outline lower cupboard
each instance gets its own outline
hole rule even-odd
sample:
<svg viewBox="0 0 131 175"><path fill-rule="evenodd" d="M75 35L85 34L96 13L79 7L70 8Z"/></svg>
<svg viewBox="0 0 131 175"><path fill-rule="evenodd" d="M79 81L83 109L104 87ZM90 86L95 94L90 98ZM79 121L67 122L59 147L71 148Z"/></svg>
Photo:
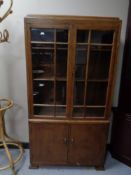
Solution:
<svg viewBox="0 0 131 175"><path fill-rule="evenodd" d="M31 167L35 168L47 165L55 165L86 166L94 166L97 168L102 168L104 165L105 154L107 138L108 128L108 123L89 123L85 124L79 123L67 123L35 122L30 122L30 157Z"/></svg>

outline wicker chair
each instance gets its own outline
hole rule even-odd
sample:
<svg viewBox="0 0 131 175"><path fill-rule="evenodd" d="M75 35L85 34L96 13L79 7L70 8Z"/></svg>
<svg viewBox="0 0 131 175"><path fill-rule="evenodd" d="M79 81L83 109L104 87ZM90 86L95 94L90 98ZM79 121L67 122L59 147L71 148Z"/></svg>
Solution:
<svg viewBox="0 0 131 175"><path fill-rule="evenodd" d="M10 168L12 169L13 175L16 175L15 166L16 163L22 158L23 154L23 149L21 144L17 141L8 136L6 132L5 125L4 115L7 109L11 108L13 106L13 102L12 100L4 99L0 99L0 147L4 147L2 148L5 149L5 156L7 156L9 162L5 165L1 165L0 163L0 170L4 170ZM19 154L15 160L14 161L11 153L9 149L9 146L11 146L15 147L19 149Z"/></svg>

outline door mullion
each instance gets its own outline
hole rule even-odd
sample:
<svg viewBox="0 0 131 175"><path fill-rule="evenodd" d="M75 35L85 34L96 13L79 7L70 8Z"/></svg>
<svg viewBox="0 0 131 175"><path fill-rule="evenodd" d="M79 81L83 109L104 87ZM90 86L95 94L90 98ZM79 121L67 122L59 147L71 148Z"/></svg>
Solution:
<svg viewBox="0 0 131 175"><path fill-rule="evenodd" d="M68 40L69 38L68 47L68 58L67 69L68 67L67 76L67 116L69 119L72 115L73 101L73 92L74 82L75 66L75 53L76 55L75 51L76 47L75 49L76 45L76 30L74 26L72 25L70 25L69 29L69 33Z"/></svg>

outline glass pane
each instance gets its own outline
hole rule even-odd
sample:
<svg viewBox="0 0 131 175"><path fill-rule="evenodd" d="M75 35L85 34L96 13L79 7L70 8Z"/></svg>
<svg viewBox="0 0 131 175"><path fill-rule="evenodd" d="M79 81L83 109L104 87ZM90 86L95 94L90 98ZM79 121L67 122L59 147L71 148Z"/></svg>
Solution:
<svg viewBox="0 0 131 175"><path fill-rule="evenodd" d="M87 87L87 94L86 101L86 105L105 105L106 101L107 84L108 83L103 82L99 83L101 82L88 82Z"/></svg>
<svg viewBox="0 0 131 175"><path fill-rule="evenodd" d="M52 29L46 29L35 28L31 29L31 40L34 41L38 41L53 42L54 40L54 30Z"/></svg>
<svg viewBox="0 0 131 175"><path fill-rule="evenodd" d="M54 109L56 108L52 107L48 107L44 106L45 107L41 106L34 106L34 114L37 115L45 115L43 116L48 117L52 116L53 118L54 114Z"/></svg>
<svg viewBox="0 0 131 175"><path fill-rule="evenodd" d="M61 77L66 78L67 72L67 61L68 57L67 59L68 56L67 45L63 45L65 46L61 48L61 45L57 45L56 56L56 77Z"/></svg>
<svg viewBox="0 0 131 175"><path fill-rule="evenodd" d="M85 116L88 117L104 117L104 114L105 108L86 108L86 112Z"/></svg>
<svg viewBox="0 0 131 175"><path fill-rule="evenodd" d="M75 73L75 77L78 79L84 79L85 77L86 68L87 56L87 46L79 46L78 44L76 52L76 64Z"/></svg>
<svg viewBox="0 0 131 175"><path fill-rule="evenodd" d="M57 29L56 32L56 42L68 42L68 30L61 29Z"/></svg>
<svg viewBox="0 0 131 175"><path fill-rule="evenodd" d="M34 103L43 104L54 104L54 82L50 81L34 81L33 84L33 99Z"/></svg>
<svg viewBox="0 0 131 175"><path fill-rule="evenodd" d="M101 31L95 30L91 32L91 43L99 43L112 44L113 42L113 37L114 31Z"/></svg>
<svg viewBox="0 0 131 175"><path fill-rule="evenodd" d="M88 79L108 79L109 70L111 57L111 47L99 47L95 46L97 47L91 47L90 57L89 62L88 75Z"/></svg>
<svg viewBox="0 0 131 175"><path fill-rule="evenodd" d="M34 45L33 43L32 48L32 68L33 78L38 78L53 77L54 73L54 49L52 45L51 46L46 45L46 48L45 45L36 45L38 44Z"/></svg>
<svg viewBox="0 0 131 175"><path fill-rule="evenodd" d="M83 82L75 82L74 87L74 105L83 105L84 103L84 95L85 83Z"/></svg>
<svg viewBox="0 0 131 175"><path fill-rule="evenodd" d="M74 107L73 110L73 117L84 117L84 108L80 107Z"/></svg>
<svg viewBox="0 0 131 175"><path fill-rule="evenodd" d="M77 33L77 43L87 43L88 41L88 39L89 31L85 30L78 30Z"/></svg>
<svg viewBox="0 0 131 175"><path fill-rule="evenodd" d="M55 110L57 118L58 117L66 116L66 107L56 107Z"/></svg>
<svg viewBox="0 0 131 175"><path fill-rule="evenodd" d="M56 104L65 105L66 103L66 82L56 81Z"/></svg>

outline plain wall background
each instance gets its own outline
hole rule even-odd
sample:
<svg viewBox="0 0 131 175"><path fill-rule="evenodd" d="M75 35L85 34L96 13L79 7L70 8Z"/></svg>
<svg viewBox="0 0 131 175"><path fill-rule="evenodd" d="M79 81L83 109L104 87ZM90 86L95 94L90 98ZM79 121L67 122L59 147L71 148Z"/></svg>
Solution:
<svg viewBox="0 0 131 175"><path fill-rule="evenodd" d="M8 131L11 136L24 142L28 142L28 120L27 97L26 70L25 54L24 37L24 17L28 14L55 14L60 15L97 16L103 16L118 17L122 20L121 43L120 47L119 54L118 64L115 88L113 100L113 106L117 106L118 97L119 91L120 78L122 62L122 58L123 50L125 39L126 28L128 9L129 0L21 0L14 0L13 9L13 14L7 17L7 19L0 24L0 30L7 28L10 34L9 43L4 43L0 44L0 97L9 98L14 99L14 107L7 112L6 121ZM2 13L2 6L0 10L0 16ZM5 6L8 1L6 0ZM3 7L4 10L4 4Z"/></svg>

